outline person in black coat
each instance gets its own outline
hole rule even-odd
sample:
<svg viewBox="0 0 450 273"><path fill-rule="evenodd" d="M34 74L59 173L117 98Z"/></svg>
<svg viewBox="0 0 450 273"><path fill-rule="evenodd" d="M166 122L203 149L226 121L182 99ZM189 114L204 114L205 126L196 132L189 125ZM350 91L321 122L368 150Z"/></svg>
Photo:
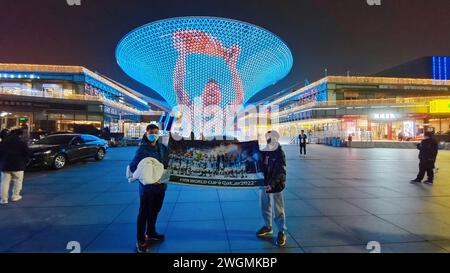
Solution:
<svg viewBox="0 0 450 273"><path fill-rule="evenodd" d="M420 159L419 168L419 172L416 178L410 182L416 183L420 183L424 179L425 173L427 173L428 179L423 183L433 184L435 163L438 152L438 145L437 141L432 138L433 134L430 132L426 132L425 137L417 147L419 150L419 161Z"/></svg>
<svg viewBox="0 0 450 273"><path fill-rule="evenodd" d="M278 228L278 235L275 243L279 246L284 246L286 243L286 233L287 229L286 224L286 220L284 204L284 197L283 190L285 189L286 177L286 161L285 154L278 140L281 137L277 131L272 130L267 133L266 134L267 145L261 152L263 160L262 171L264 174L264 187L260 191L260 200L261 210L265 225L257 231L256 235L259 237L264 237L273 234L272 223L273 222L272 215Z"/></svg>
<svg viewBox="0 0 450 273"><path fill-rule="evenodd" d="M306 152L307 138L308 138L304 131L305 130L301 130L301 134L299 134L298 139L299 139L300 155L301 157L303 153L306 157Z"/></svg>
<svg viewBox="0 0 450 273"><path fill-rule="evenodd" d="M10 132L4 141L1 142L0 147L0 154L3 157L0 159L1 177L1 197L0 204L7 204L9 200L9 189L12 181L14 186L11 201L15 202L22 199L21 193L24 174L30 154L27 144L22 139L24 133L22 129L15 129Z"/></svg>

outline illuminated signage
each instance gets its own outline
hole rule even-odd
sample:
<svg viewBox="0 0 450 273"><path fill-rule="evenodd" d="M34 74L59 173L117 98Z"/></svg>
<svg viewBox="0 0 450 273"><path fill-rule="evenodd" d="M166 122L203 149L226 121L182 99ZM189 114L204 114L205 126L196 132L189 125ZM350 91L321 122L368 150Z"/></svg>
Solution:
<svg viewBox="0 0 450 273"><path fill-rule="evenodd" d="M444 99L440 100L434 100L430 102L430 113L450 113L450 99Z"/></svg>
<svg viewBox="0 0 450 273"><path fill-rule="evenodd" d="M374 113L372 116L373 119L378 120L391 120L398 119L400 117L399 114L393 113Z"/></svg>

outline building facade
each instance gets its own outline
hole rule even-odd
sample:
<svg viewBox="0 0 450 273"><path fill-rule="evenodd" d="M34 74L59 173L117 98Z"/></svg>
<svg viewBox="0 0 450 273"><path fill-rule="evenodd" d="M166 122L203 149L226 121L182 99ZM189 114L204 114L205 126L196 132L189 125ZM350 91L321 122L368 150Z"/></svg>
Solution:
<svg viewBox="0 0 450 273"><path fill-rule="evenodd" d="M151 103L139 97L139 93L85 68L77 66L35 65L15 64L0 64L0 128L23 128L31 132L72 132L77 125L91 125L98 129L108 127L112 133L122 133L129 137L139 137L147 124L151 122L157 122L166 109L161 105Z"/></svg>
<svg viewBox="0 0 450 273"><path fill-rule="evenodd" d="M329 76L291 93L283 96L265 105L272 110L270 114L272 126L277 128L282 136L295 138L301 130L308 131L313 138L332 137L346 138L351 134L354 140L368 141L377 140L416 140L422 138L425 131L446 132L450 130L450 82L432 79L393 78L383 77L359 77Z"/></svg>

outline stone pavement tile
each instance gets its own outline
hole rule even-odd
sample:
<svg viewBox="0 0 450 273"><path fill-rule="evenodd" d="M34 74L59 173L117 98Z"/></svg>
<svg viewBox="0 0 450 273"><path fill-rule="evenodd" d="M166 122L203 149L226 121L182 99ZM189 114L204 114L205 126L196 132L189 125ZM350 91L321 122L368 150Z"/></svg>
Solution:
<svg viewBox="0 0 450 273"><path fill-rule="evenodd" d="M395 197L405 197L408 195L407 194L402 192L396 191L395 190L384 187L364 187L360 188L357 188L361 191L368 193L374 197L378 198ZM362 197L357 197L360 198L364 198Z"/></svg>
<svg viewBox="0 0 450 273"><path fill-rule="evenodd" d="M86 205L106 205L125 204L129 204L131 203L139 198L138 192L105 192L107 193L102 193L93 199L87 202Z"/></svg>
<svg viewBox="0 0 450 273"><path fill-rule="evenodd" d="M211 221L197 221L175 222L169 222L166 231L166 240L161 243L158 251L162 253L177 253L196 252L217 251L221 252L224 251L226 252L230 250L225 227L223 220L215 220Z"/></svg>
<svg viewBox="0 0 450 273"><path fill-rule="evenodd" d="M100 184L88 183L85 184L74 188L67 191L67 192L80 193L104 193L108 191L112 186L113 185L106 184L108 185L104 185L104 183Z"/></svg>
<svg viewBox="0 0 450 273"><path fill-rule="evenodd" d="M356 188L355 188L344 187L336 191L336 188L323 188L323 192L329 192L338 198L344 198L342 199L349 198L372 198L375 196L369 193L368 193Z"/></svg>
<svg viewBox="0 0 450 273"><path fill-rule="evenodd" d="M432 243L444 249L446 250L444 251L450 252L450 240L443 240L439 241L432 241Z"/></svg>
<svg viewBox="0 0 450 273"><path fill-rule="evenodd" d="M219 189L218 192L219 198L221 202L236 201L246 201L255 200L255 201L259 200L259 196L256 190L252 189Z"/></svg>
<svg viewBox="0 0 450 273"><path fill-rule="evenodd" d="M132 203L134 204L129 205L124 211L120 213L118 217L114 220L114 224L123 223L131 223L135 224L136 223L140 205L136 204ZM175 203L163 203L162 209L161 210L158 215L158 221L164 222L168 222L175 206Z"/></svg>
<svg viewBox="0 0 450 273"><path fill-rule="evenodd" d="M418 236L427 240L432 240L437 241L450 239L450 225L443 222L435 218L431 215L427 214L398 214L394 215L379 215L379 217L384 219L395 225L400 227Z"/></svg>
<svg viewBox="0 0 450 273"><path fill-rule="evenodd" d="M53 226L49 227L10 249L10 252L27 253L29 252L34 253L38 252L51 253L68 253L71 251L66 249L67 245L70 241L76 241L80 243L81 251L84 252L86 246L100 234L106 227L105 225L89 225L87 226Z"/></svg>
<svg viewBox="0 0 450 273"><path fill-rule="evenodd" d="M60 226L83 225L103 225L112 223L120 214L127 206L127 204L122 204L120 205L91 206L72 208L73 213L69 216L62 219L53 224Z"/></svg>
<svg viewBox="0 0 450 273"><path fill-rule="evenodd" d="M347 187L346 185L342 184L336 180L335 180L331 177L325 177L324 179L318 180L309 180L308 183L309 183L316 187L321 188L332 188Z"/></svg>
<svg viewBox="0 0 450 273"><path fill-rule="evenodd" d="M285 200L285 212L287 217L300 216L323 216L323 215L320 211L309 204L304 200Z"/></svg>
<svg viewBox="0 0 450 273"><path fill-rule="evenodd" d="M450 208L450 197L440 196L435 196L431 197L424 197L423 199L431 202L445 206Z"/></svg>
<svg viewBox="0 0 450 273"><path fill-rule="evenodd" d="M27 240L35 234L40 232L48 227L47 225L37 224L22 224L19 226L14 226L7 228L1 228L0 237L0 252L10 251L11 248L20 243ZM35 251L34 248L30 250Z"/></svg>
<svg viewBox="0 0 450 273"><path fill-rule="evenodd" d="M227 231L228 239L230 243L230 247L232 251L242 250L249 249L258 249L277 248L275 242L278 230L274 227L273 235L267 236L259 239L256 235L256 231L264 225L263 219L225 219L225 223ZM291 236L288 232L286 235L287 241L285 248L298 248L299 246Z"/></svg>
<svg viewBox="0 0 450 273"><path fill-rule="evenodd" d="M305 253L369 253L370 251L366 249L366 245L350 245L346 246L332 246L312 247L305 247L304 250Z"/></svg>
<svg viewBox="0 0 450 273"><path fill-rule="evenodd" d="M347 231L351 232L355 236L367 242L373 241L377 241L381 243L390 242L394 243L407 242L416 242L423 241L423 239L407 231L373 215L367 215L365 216L336 216L332 218L336 223Z"/></svg>
<svg viewBox="0 0 450 273"><path fill-rule="evenodd" d="M18 202L14 202L10 201L11 202L7 205L11 208L26 208L41 207L45 206L44 204L50 200L54 199L55 198L61 194L51 193L32 193L28 192L26 193L22 193L23 199Z"/></svg>
<svg viewBox="0 0 450 273"><path fill-rule="evenodd" d="M136 224L121 224L115 223L108 226L102 231L100 235L95 238L87 247L84 251L90 253L94 252L107 253L134 253L136 246ZM156 226L158 233L164 234L168 223L158 221ZM148 251L149 252L157 252L159 247L160 243L152 243Z"/></svg>
<svg viewBox="0 0 450 273"><path fill-rule="evenodd" d="M179 197L177 201L178 202L182 203L189 202L219 202L219 197L217 191L180 191Z"/></svg>
<svg viewBox="0 0 450 273"><path fill-rule="evenodd" d="M19 229L23 226L28 226L33 225L40 226L44 226L53 224L58 221L68 217L73 214L73 209L64 207L58 208L49 207L41 208L18 208L10 207L10 205L0 207L0 230L4 228L14 228Z"/></svg>
<svg viewBox="0 0 450 273"><path fill-rule="evenodd" d="M86 205L89 201L93 199L99 195L99 193L64 193L66 194L61 194L54 198L42 203L42 206L47 207L51 207L70 206L68 207L81 206Z"/></svg>
<svg viewBox="0 0 450 273"><path fill-rule="evenodd" d="M333 246L354 245L367 244L362 239L357 238L351 233L347 231L338 225L328 217L288 217L287 219L288 231L291 235L302 248L306 247L321 246Z"/></svg>
<svg viewBox="0 0 450 273"><path fill-rule="evenodd" d="M323 215L328 216L351 215L366 215L370 213L349 203L343 200L339 199L311 199L309 200L305 200L305 202L321 212Z"/></svg>
<svg viewBox="0 0 450 273"><path fill-rule="evenodd" d="M346 199L345 201L354 205L372 214L380 215L387 214L393 214L414 213L416 210L413 208L406 208L402 207L390 202L386 199L378 198L367 198L363 199L355 198L350 199Z"/></svg>
<svg viewBox="0 0 450 273"><path fill-rule="evenodd" d="M381 247L381 253L448 253L446 250L430 242L411 242L409 243L404 243L386 244L382 244Z"/></svg>
<svg viewBox="0 0 450 273"><path fill-rule="evenodd" d="M109 188L108 190L112 192L138 192L138 184L136 183L132 183L124 182L122 183L117 183Z"/></svg>
<svg viewBox="0 0 450 273"><path fill-rule="evenodd" d="M224 219L244 219L257 218L261 218L261 211L260 206L258 201L241 201L239 202L221 202L221 208L223 215Z"/></svg>
<svg viewBox="0 0 450 273"><path fill-rule="evenodd" d="M83 186L86 183L72 184L62 184L40 185L29 185L25 182L23 190L23 194L24 196L28 195L41 194L61 194L71 192Z"/></svg>
<svg viewBox="0 0 450 273"><path fill-rule="evenodd" d="M176 204L171 216L170 221L187 221L210 220L222 220L222 215L219 203L207 202L203 203L176 203Z"/></svg>
<svg viewBox="0 0 450 273"><path fill-rule="evenodd" d="M233 251L233 250L230 252L235 253L280 253L304 253L304 250L301 248L290 248L282 247L278 247L276 248L272 248L266 249L268 248L252 249L242 249Z"/></svg>
<svg viewBox="0 0 450 273"><path fill-rule="evenodd" d="M387 201L404 209L404 211L410 211L416 213L442 213L442 215L448 215L450 212L450 208L427 200L428 199L420 198L404 197L406 198L383 198Z"/></svg>
<svg viewBox="0 0 450 273"><path fill-rule="evenodd" d="M334 192L324 192L323 189L315 188L295 188L291 187L287 189L286 190L298 196L299 198L304 199L327 199L336 198L336 196Z"/></svg>

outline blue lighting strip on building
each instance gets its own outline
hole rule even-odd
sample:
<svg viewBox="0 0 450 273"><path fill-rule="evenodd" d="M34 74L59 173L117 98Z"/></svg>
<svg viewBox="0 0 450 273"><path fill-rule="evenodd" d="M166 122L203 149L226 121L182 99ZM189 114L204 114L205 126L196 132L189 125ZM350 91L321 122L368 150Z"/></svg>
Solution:
<svg viewBox="0 0 450 273"><path fill-rule="evenodd" d="M448 76L447 71L447 58L449 57L444 57L444 82L446 85Z"/></svg>
<svg viewBox="0 0 450 273"><path fill-rule="evenodd" d="M436 58L434 55L432 58L432 62L433 78L433 82L435 85L436 81Z"/></svg>

